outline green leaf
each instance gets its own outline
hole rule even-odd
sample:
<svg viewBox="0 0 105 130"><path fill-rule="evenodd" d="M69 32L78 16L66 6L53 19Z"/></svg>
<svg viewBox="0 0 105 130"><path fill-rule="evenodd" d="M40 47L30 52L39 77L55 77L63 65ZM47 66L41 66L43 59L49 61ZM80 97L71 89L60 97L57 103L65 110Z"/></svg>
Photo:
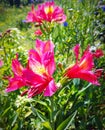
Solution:
<svg viewBox="0 0 105 130"><path fill-rule="evenodd" d="M18 115L16 114L11 125L11 126L15 126L14 125L18 117Z"/></svg>
<svg viewBox="0 0 105 130"><path fill-rule="evenodd" d="M31 103L31 108L34 115L36 116L37 115L41 120L41 121L45 122L47 120L43 114L37 109L32 106L32 105Z"/></svg>
<svg viewBox="0 0 105 130"><path fill-rule="evenodd" d="M73 83L75 86L80 84L80 79L75 78L74 80L73 78Z"/></svg>
<svg viewBox="0 0 105 130"><path fill-rule="evenodd" d="M49 122L45 121L47 122L44 122L42 123L44 127L48 129L48 130L52 130L52 129Z"/></svg>
<svg viewBox="0 0 105 130"><path fill-rule="evenodd" d="M51 110L49 106L48 108L48 106L45 102L38 100L33 100L36 102L40 104L41 105L45 106L50 113L51 113Z"/></svg>
<svg viewBox="0 0 105 130"><path fill-rule="evenodd" d="M97 115L96 117L95 115L95 119L98 129L101 130L102 130L103 126L102 127L102 123Z"/></svg>
<svg viewBox="0 0 105 130"><path fill-rule="evenodd" d="M2 118L7 112L8 114L8 112L11 108L11 106L9 107L5 110L1 116Z"/></svg>
<svg viewBox="0 0 105 130"><path fill-rule="evenodd" d="M25 119L26 118L32 114L32 111L28 111L25 115Z"/></svg>
<svg viewBox="0 0 105 130"><path fill-rule="evenodd" d="M81 94L83 92L91 86L91 83L88 84L88 85L81 90L79 91L77 95Z"/></svg>
<svg viewBox="0 0 105 130"><path fill-rule="evenodd" d="M74 103L71 109L72 112L77 111L75 110L79 110L77 109L81 107L84 105L84 102L79 102L75 105Z"/></svg>
<svg viewBox="0 0 105 130"><path fill-rule="evenodd" d="M71 115L58 126L57 130L65 130L70 126L74 119L77 113L77 111L76 111Z"/></svg>
<svg viewBox="0 0 105 130"><path fill-rule="evenodd" d="M18 124L17 124L11 129L14 130L18 130Z"/></svg>

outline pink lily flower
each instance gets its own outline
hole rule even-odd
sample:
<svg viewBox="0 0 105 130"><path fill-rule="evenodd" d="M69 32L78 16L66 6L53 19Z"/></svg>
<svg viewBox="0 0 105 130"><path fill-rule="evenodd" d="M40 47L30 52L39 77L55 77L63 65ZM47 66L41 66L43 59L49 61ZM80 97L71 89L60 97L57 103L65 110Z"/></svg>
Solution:
<svg viewBox="0 0 105 130"><path fill-rule="evenodd" d="M38 8L38 13L40 17L43 21L54 22L63 23L66 19L66 15L64 13L63 9L61 7L57 6L56 6L54 2L46 2L44 3L39 5Z"/></svg>
<svg viewBox="0 0 105 130"><path fill-rule="evenodd" d="M43 21L52 22L62 23L66 21L66 15L64 13L63 9L61 7L57 6L56 6L54 2L45 2L45 3L38 5L38 9L36 10L35 10L33 5L32 8L31 12L29 12L26 18L26 21L29 22L36 22L41 24Z"/></svg>
<svg viewBox="0 0 105 130"><path fill-rule="evenodd" d="M55 86L54 79L52 77L53 72L54 74L55 69L54 52L54 46L52 42L51 41L43 42L42 41L37 39L36 42L36 50L31 50L29 51L29 55L28 68L33 71L31 72L30 73L30 74L34 72L35 74L39 75L42 79L40 83L36 84L33 82L34 85L31 88L28 92L29 97L33 97L32 96L43 92L44 90L44 96L52 96L55 92L57 89L56 84ZM27 80L30 78L26 77Z"/></svg>
<svg viewBox="0 0 105 130"><path fill-rule="evenodd" d="M32 5L32 9L31 10L28 14L26 18L26 22L37 22L41 24L42 22L42 21L38 14L37 15L37 11L34 9L34 5Z"/></svg>
<svg viewBox="0 0 105 130"><path fill-rule="evenodd" d="M94 66L94 61L93 63L94 56L92 52L90 52L89 47L86 49L83 55L80 59L81 60L78 60L79 54L79 49L80 47L78 43L74 48L74 52L76 57L76 63L72 66L67 69L65 73L65 77L66 76L71 79L74 78L79 78L83 80L85 80L91 83L96 85L100 85L98 81L99 75L100 75L99 72L101 73L102 69L101 71L97 71L95 72L92 70Z"/></svg>
<svg viewBox="0 0 105 130"><path fill-rule="evenodd" d="M22 77L23 73L23 68L21 64L20 63L17 58L18 58L17 56L15 60L14 58L12 61L12 70L14 74L14 77L10 77L8 78L9 82L9 84L7 88L6 87L6 92L9 92L14 91L20 88L25 85L25 83Z"/></svg>
<svg viewBox="0 0 105 130"><path fill-rule="evenodd" d="M33 49L29 51L29 57L28 64L26 68L25 67L24 69L20 63L17 58L12 60L12 70L14 74L14 77L10 77L9 80L9 84L6 90L6 92L9 92L14 91L24 86L29 86L27 87L29 88L20 95L28 94L28 97L32 97L43 92L44 92L44 96L51 96L56 92L57 88L57 87L52 76L55 70L54 52L54 46L52 42L51 41L43 42L37 39L36 42L36 50L33 50Z"/></svg>

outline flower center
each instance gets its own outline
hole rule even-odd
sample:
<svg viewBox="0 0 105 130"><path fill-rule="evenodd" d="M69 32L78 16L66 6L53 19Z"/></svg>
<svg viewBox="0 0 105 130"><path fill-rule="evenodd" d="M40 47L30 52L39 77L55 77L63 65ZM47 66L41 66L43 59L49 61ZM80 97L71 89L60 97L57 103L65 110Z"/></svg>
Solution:
<svg viewBox="0 0 105 130"><path fill-rule="evenodd" d="M38 64L34 66L33 65L32 70L36 73L42 75L42 74L47 73L47 72L44 66L40 64Z"/></svg>
<svg viewBox="0 0 105 130"><path fill-rule="evenodd" d="M45 7L45 13L48 14L52 14L54 10L52 6L48 6L50 7Z"/></svg>
<svg viewBox="0 0 105 130"><path fill-rule="evenodd" d="M88 66L88 64L86 60L84 59L79 65L81 69L86 69Z"/></svg>
<svg viewBox="0 0 105 130"><path fill-rule="evenodd" d="M46 72L45 68L43 67L45 66L37 66L36 69L36 73L42 74Z"/></svg>

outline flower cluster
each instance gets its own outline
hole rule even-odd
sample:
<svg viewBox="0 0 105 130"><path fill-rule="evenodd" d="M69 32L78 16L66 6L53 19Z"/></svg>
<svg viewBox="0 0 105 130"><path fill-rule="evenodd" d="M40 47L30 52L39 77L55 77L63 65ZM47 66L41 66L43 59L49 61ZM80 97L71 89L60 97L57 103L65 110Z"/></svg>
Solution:
<svg viewBox="0 0 105 130"><path fill-rule="evenodd" d="M38 39L36 41L36 48L35 50L33 49L29 51L29 56L27 66L26 68L23 67L18 60L18 59L17 55L15 60L14 58L12 61L12 70L14 74L14 77L10 77L9 80L9 85L6 90L6 92L10 92L18 89L24 86L29 86L27 90L22 93L23 96L26 92L28 95L28 97L32 97L43 92L44 90L44 96L52 96L55 92L57 89L56 85L52 76L55 70L54 52L54 44L50 41L48 41L44 42Z"/></svg>
<svg viewBox="0 0 105 130"><path fill-rule="evenodd" d="M54 53L54 45L51 40L45 41L45 42L38 39L36 39L36 42L35 49L30 49L28 55L28 59L26 67L23 67L19 61L17 55L16 58L12 60L12 70L14 74L14 76L13 77L9 77L9 84L5 92L9 92L14 91L24 86L28 87L28 89L24 91L21 95L28 94L28 97L32 97L41 93L44 93L44 96L52 96L57 90L59 88L62 86L63 88L63 83L62 85L60 81L58 84L60 84L60 87L55 83L53 76L53 74L56 68L55 66ZM100 84L97 79L101 76L102 70L103 69L96 69L94 63L94 58L98 58L104 55L101 49L98 49L93 52L91 50L89 46L88 46L84 52L82 57L80 58L79 59L79 54L80 46L78 43L73 49L76 59L76 63L66 68L65 71L64 75L62 75L61 80L62 82L62 79L70 79L79 78L83 80L85 80L95 85L100 85ZM65 21L66 17L64 13L62 8L58 6L56 6L54 2L46 2L44 3L39 5L37 10L36 11L32 5L32 11L28 13L26 21L29 22L35 22L39 24L43 24L43 21L46 21L50 23L55 22L60 23L65 22L64 23L64 26L68 26L68 23L63 21ZM35 32L35 35L40 35L41 37L42 33L40 29ZM69 80L65 80L66 83Z"/></svg>
<svg viewBox="0 0 105 130"><path fill-rule="evenodd" d="M57 90L57 85L56 85L52 76L55 70L54 51L54 44L50 41L48 41L44 42L38 39L36 41L36 49L31 49L29 52L29 56L27 66L26 68L23 67L18 60L18 56L17 55L15 60L14 58L12 61L12 70L14 74L14 77L10 77L9 80L9 85L6 90L6 92L10 92L18 89L24 86L30 86L27 88L29 89L25 91L20 95L28 94L28 97L32 97L43 92L44 92L44 96L52 96ZM93 71L93 68L95 68L93 59L98 55L98 58L102 56L103 53L100 49L100 54L98 50L97 49L95 53L91 52L89 47L85 50L83 56L78 61L79 55L79 49L80 47L78 43L74 48L74 53L76 57L76 63L65 70L65 74L62 76L68 79L79 78L83 80L85 80L95 85L100 85L98 81L99 76L100 77L103 70L101 69L94 69Z"/></svg>

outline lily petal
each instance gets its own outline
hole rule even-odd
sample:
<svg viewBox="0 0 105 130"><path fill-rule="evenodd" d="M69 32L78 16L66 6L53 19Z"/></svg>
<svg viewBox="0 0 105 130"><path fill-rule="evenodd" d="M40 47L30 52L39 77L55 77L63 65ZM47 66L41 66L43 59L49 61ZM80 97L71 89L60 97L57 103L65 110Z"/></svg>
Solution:
<svg viewBox="0 0 105 130"><path fill-rule="evenodd" d="M76 59L76 64L78 62L79 54L80 45L78 43L73 49Z"/></svg>
<svg viewBox="0 0 105 130"><path fill-rule="evenodd" d="M23 67L22 66L18 60L17 58L15 59L13 59L12 62L12 70L16 76L22 76Z"/></svg>
<svg viewBox="0 0 105 130"><path fill-rule="evenodd" d="M54 72L56 68L55 66L54 55L53 53L49 52L48 52L44 54L43 57L43 63L45 67L49 74L50 75L52 75Z"/></svg>
<svg viewBox="0 0 105 130"><path fill-rule="evenodd" d="M45 93L44 91L44 96L52 96L57 90L57 86L55 84L54 80L52 79L49 84L46 88Z"/></svg>
<svg viewBox="0 0 105 130"><path fill-rule="evenodd" d="M41 63L41 58L39 54L36 50L31 49L29 52L29 59L33 59L33 60L38 62Z"/></svg>
<svg viewBox="0 0 105 130"><path fill-rule="evenodd" d="M96 52L93 53L93 56L97 58L99 58L103 56L104 56L104 54L102 50L101 49L97 49Z"/></svg>
<svg viewBox="0 0 105 130"><path fill-rule="evenodd" d="M41 82L43 82L43 80L42 76L39 75L35 73L31 70L27 69L26 68L23 72L23 78L27 85L31 85L30 86L38 84Z"/></svg>
<svg viewBox="0 0 105 130"><path fill-rule="evenodd" d="M9 92L14 91L20 88L25 85L25 84L22 79L23 78L15 77L14 78L10 78L9 81L9 85L6 89L6 92Z"/></svg>

